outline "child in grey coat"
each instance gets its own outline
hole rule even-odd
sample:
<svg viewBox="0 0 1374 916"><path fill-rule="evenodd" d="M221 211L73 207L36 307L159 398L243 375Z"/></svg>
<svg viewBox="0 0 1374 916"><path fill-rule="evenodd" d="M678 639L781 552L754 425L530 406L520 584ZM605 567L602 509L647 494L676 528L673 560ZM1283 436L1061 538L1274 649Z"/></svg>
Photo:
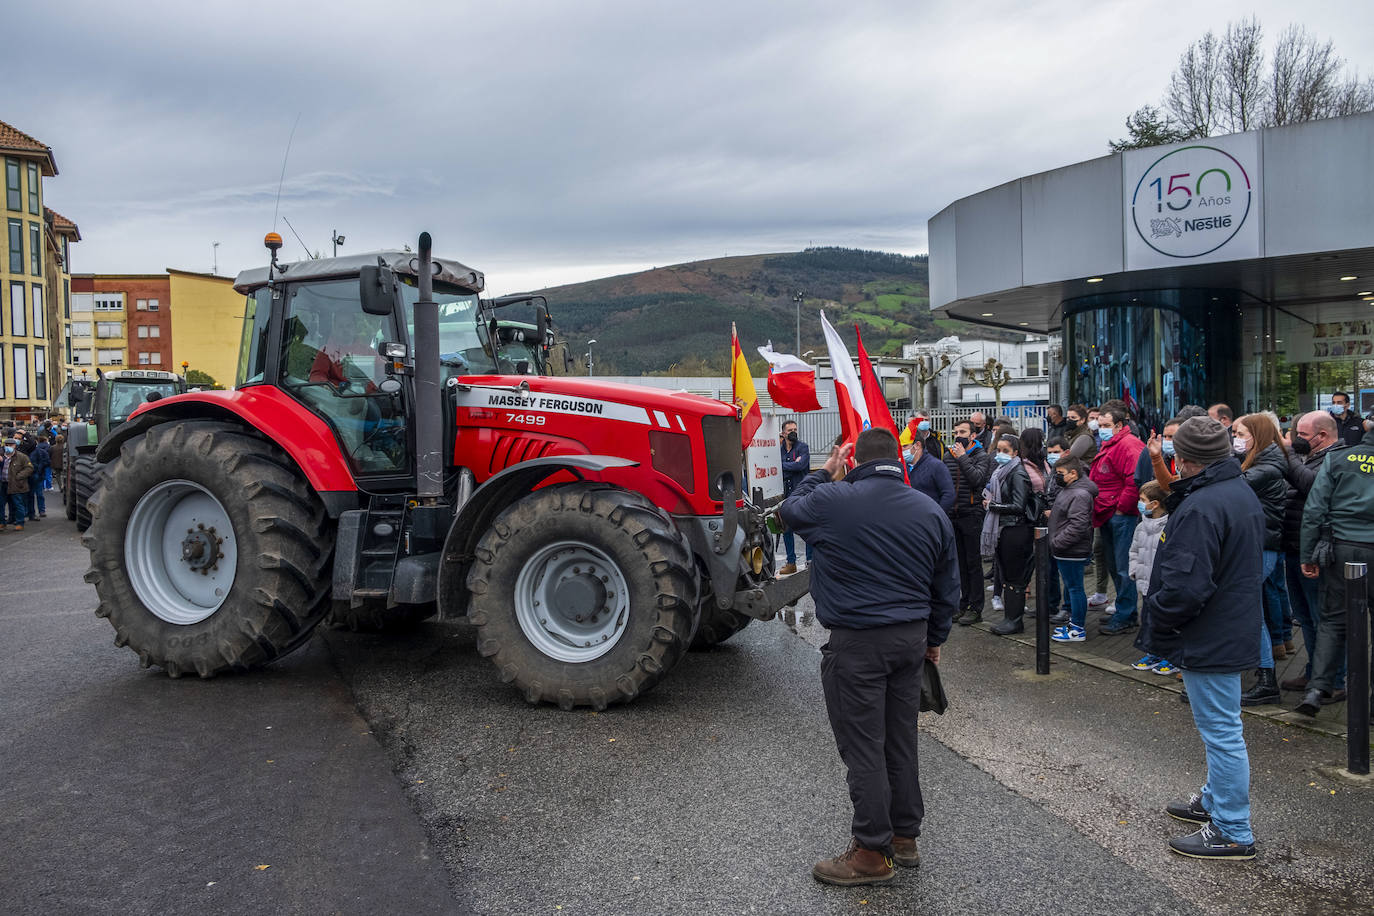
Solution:
<svg viewBox="0 0 1374 916"><path fill-rule="evenodd" d="M1157 482L1152 480L1140 486L1138 507L1141 517L1134 534L1129 554L1129 576L1134 581L1142 602L1149 589L1149 582L1162 533L1167 522L1168 514L1164 503L1165 495L1163 488ZM1177 670L1168 660L1152 655L1145 655L1132 666L1138 670L1150 670L1163 675L1174 674Z"/></svg>

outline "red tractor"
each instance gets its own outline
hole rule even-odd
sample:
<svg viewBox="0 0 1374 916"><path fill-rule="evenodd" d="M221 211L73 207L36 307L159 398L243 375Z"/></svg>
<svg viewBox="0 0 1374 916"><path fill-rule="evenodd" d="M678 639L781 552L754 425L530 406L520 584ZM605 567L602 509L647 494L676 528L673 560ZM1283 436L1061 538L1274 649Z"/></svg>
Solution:
<svg viewBox="0 0 1374 916"><path fill-rule="evenodd" d="M452 260L431 258L428 233L418 250L278 264L279 237L268 235L271 265L239 274L234 287L247 297L235 390L190 392L145 405L98 446L106 473L88 503L94 520L86 536L101 615L116 628L115 642L174 676L252 669L300 646L327 615L348 626L385 626L430 616L471 621L478 650L531 701L598 708L632 699L652 687L690 647L709 647L806 594L807 577L773 580L773 552L758 496L742 492L743 452L736 408L694 395L545 374L555 335L541 297L481 298L484 275ZM498 311L519 301L536 308L534 325L500 320Z"/></svg>

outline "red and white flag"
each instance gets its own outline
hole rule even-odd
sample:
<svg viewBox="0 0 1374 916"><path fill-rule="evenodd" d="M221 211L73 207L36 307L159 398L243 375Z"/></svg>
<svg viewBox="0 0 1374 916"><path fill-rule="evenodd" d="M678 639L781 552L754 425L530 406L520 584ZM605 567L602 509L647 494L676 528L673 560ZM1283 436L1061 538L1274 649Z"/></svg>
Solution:
<svg viewBox="0 0 1374 916"><path fill-rule="evenodd" d="M897 437L898 431L895 422L892 417L883 392L881 381L865 350L858 324L855 325L860 376L864 399L871 424L875 427L886 428Z"/></svg>
<svg viewBox="0 0 1374 916"><path fill-rule="evenodd" d="M757 348L759 353L770 364L766 388L775 405L797 412L806 412L822 409L817 397L814 367L797 356L775 352L770 344Z"/></svg>
<svg viewBox="0 0 1374 916"><path fill-rule="evenodd" d="M844 444L853 444L861 432L871 426L863 389L847 349L837 333L829 323L822 312L820 318L834 378L836 394L836 403L839 413Z"/></svg>

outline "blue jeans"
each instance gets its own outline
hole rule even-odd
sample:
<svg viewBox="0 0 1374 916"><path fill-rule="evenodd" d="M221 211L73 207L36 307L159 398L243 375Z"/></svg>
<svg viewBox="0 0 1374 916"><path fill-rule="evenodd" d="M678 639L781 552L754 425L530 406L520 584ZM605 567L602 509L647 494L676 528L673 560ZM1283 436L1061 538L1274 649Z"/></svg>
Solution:
<svg viewBox="0 0 1374 916"><path fill-rule="evenodd" d="M1250 771L1241 718L1241 673L1206 673L1183 670L1183 677L1195 723L1205 747L1207 764L1207 781L1202 790L1202 804L1211 816L1214 826L1229 840L1243 845L1255 842L1251 828L1249 795Z"/></svg>
<svg viewBox="0 0 1374 916"><path fill-rule="evenodd" d="M1060 604L1066 598L1061 588L1061 577L1058 567L1058 560L1051 554L1049 558L1049 579L1047 585L1047 603L1052 613L1057 613L1061 607L1067 608L1067 603Z"/></svg>
<svg viewBox="0 0 1374 916"><path fill-rule="evenodd" d="M1274 669L1273 649L1274 641L1269 623L1262 613L1261 626L1261 642L1260 655L1258 667L1264 669ZM1280 552L1271 550L1264 550L1262 554L1264 586L1267 591L1269 581L1277 566Z"/></svg>
<svg viewBox="0 0 1374 916"><path fill-rule="evenodd" d="M782 533L787 563L795 565L797 561L797 557L794 532L789 530ZM812 547L808 542L805 546L805 555L807 564L811 564L812 554Z"/></svg>
<svg viewBox="0 0 1374 916"><path fill-rule="evenodd" d="M1282 562L1283 554L1279 551L1265 551L1265 568L1269 571L1264 581L1263 594L1266 620L1272 642L1276 644L1286 643L1291 638L1291 624L1285 627L1285 623L1291 620L1291 611L1287 591L1284 567ZM1275 557L1271 568L1268 557L1271 552Z"/></svg>
<svg viewBox="0 0 1374 916"><path fill-rule="evenodd" d="M1139 517L1116 514L1101 529L1105 539L1115 596L1115 612L1111 619L1111 625L1118 626L1136 621L1137 592L1134 581L1129 578L1129 553L1134 533L1139 521Z"/></svg>
<svg viewBox="0 0 1374 916"><path fill-rule="evenodd" d="M1301 629L1308 657L1304 676L1310 679L1312 675L1312 658L1315 653L1317 642L1317 621L1321 612L1319 589L1319 579L1308 578L1302 575L1299 555L1295 553L1286 553L1284 559L1287 587L1293 617ZM1345 662L1343 658L1339 665L1338 682L1345 682Z"/></svg>
<svg viewBox="0 0 1374 916"><path fill-rule="evenodd" d="M1058 571L1063 578L1066 595L1069 604L1071 624L1080 628L1085 626L1087 607L1087 597L1084 584L1085 572L1090 560L1073 560L1057 559Z"/></svg>
<svg viewBox="0 0 1374 916"><path fill-rule="evenodd" d="M26 508L27 494L19 493L11 493L8 497L10 510L9 519L9 524L20 526L24 524L26 517Z"/></svg>

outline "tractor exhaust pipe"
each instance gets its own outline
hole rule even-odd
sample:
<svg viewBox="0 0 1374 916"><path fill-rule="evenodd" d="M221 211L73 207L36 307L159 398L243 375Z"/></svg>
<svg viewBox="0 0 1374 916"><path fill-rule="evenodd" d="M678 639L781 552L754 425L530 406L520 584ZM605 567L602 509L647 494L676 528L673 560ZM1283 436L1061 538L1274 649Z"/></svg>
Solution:
<svg viewBox="0 0 1374 916"><path fill-rule="evenodd" d="M418 242L418 264L417 275L419 298L414 308L414 382L416 398L415 424L417 495L422 505L434 505L443 494L443 470L442 417L440 381L438 314L433 298L432 238L428 232L421 232Z"/></svg>

